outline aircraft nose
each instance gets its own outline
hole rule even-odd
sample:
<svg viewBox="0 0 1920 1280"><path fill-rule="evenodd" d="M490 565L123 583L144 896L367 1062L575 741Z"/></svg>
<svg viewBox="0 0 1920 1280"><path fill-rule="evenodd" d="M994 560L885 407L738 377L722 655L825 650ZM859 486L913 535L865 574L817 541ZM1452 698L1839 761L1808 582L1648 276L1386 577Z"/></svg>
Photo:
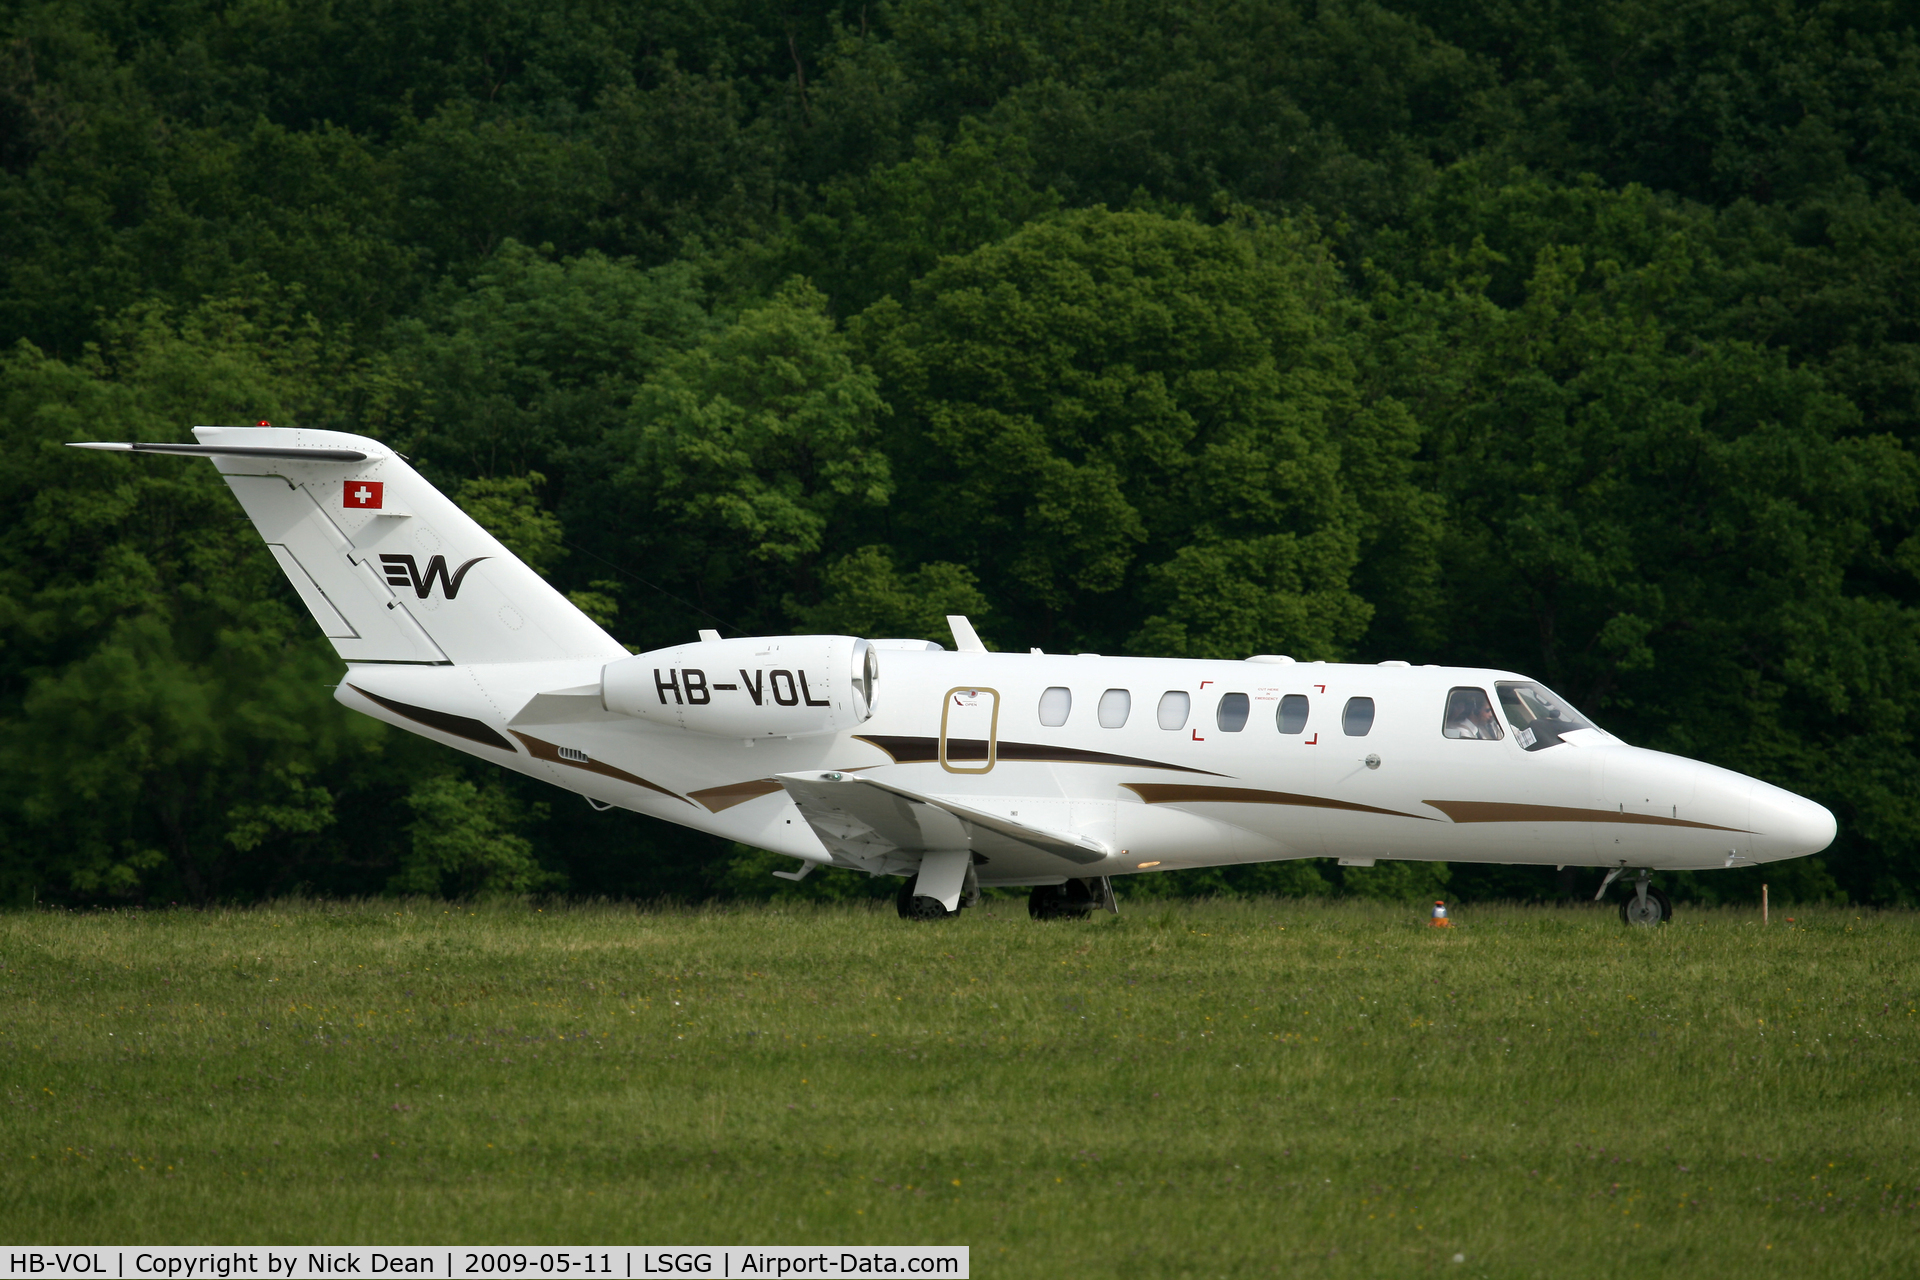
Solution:
<svg viewBox="0 0 1920 1280"><path fill-rule="evenodd" d="M1781 859L1817 853L1830 845L1837 834L1837 824L1833 814L1820 804L1766 783L1756 783L1751 796L1751 823L1758 852L1762 859Z"/></svg>

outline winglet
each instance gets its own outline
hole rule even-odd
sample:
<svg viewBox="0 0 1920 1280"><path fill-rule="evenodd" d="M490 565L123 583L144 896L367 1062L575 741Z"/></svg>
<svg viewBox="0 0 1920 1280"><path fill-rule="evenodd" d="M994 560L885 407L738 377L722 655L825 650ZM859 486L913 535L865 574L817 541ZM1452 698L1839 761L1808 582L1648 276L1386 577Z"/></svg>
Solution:
<svg viewBox="0 0 1920 1280"><path fill-rule="evenodd" d="M969 620L965 615L948 615L947 618L958 652L987 652Z"/></svg>

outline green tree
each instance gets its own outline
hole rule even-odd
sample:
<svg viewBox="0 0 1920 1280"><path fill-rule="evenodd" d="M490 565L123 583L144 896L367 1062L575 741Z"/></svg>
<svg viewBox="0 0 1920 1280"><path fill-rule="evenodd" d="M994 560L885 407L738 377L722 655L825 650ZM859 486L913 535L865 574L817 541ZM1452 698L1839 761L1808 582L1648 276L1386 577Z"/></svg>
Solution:
<svg viewBox="0 0 1920 1280"><path fill-rule="evenodd" d="M453 495L463 510L538 574L549 576L554 566L567 555L563 528L558 518L539 504L538 491L547 479L537 471L522 476L497 478L475 477L462 482ZM603 627L612 625L618 613L619 583L596 579L590 589L567 592L570 601Z"/></svg>
<svg viewBox="0 0 1920 1280"><path fill-rule="evenodd" d="M702 344L667 362L635 396L631 425L619 438L627 462L618 479L644 531L644 560L739 620L778 626L776 608L788 591L808 599L832 531L856 512L886 504L892 488L889 461L878 440L878 417L885 410L874 373L854 360L817 290L797 280Z"/></svg>
<svg viewBox="0 0 1920 1280"><path fill-rule="evenodd" d="M515 241L506 241L463 283L446 285L427 300L419 315L392 330L393 387L375 409L385 416L378 425L404 438L432 475L446 478L519 476L535 470L553 478L562 512L574 491L593 489L590 477L574 483L574 463L599 471L602 441L623 423L636 390L649 373L708 333L712 326L696 274L687 264L651 269L596 253L558 260Z"/></svg>
<svg viewBox="0 0 1920 1280"><path fill-rule="evenodd" d="M479 783L457 773L438 773L419 780L404 801L415 817L406 829L412 845L388 885L391 892L414 895L481 897L522 894L554 886L560 878L540 866L531 841L520 831L527 823L545 816L545 805L524 806L495 778Z"/></svg>
<svg viewBox="0 0 1920 1280"><path fill-rule="evenodd" d="M131 314L109 329L110 343L68 363L23 345L0 361L7 465L0 477L16 515L0 540L0 616L5 618L4 764L14 782L6 791L5 874L17 891L113 897L175 896L203 901L284 881L311 853L313 838L330 827L337 791L353 777L352 759L379 748L383 727L337 708L327 691L340 667L212 467L200 461L74 453L63 443L100 437L178 441L187 422L283 418L302 404L322 412L323 351L314 333L259 309L227 303L175 320L157 308Z"/></svg>
<svg viewBox="0 0 1920 1280"><path fill-rule="evenodd" d="M1035 165L1023 139L963 122L958 139L944 147L931 137L918 138L910 160L860 173L837 175L820 185L819 209L798 220L787 236L767 242L774 270L782 276L801 273L822 289L843 315L853 315L884 296L904 297L913 281L926 274L942 258L1001 240L1025 223L1057 209L1060 197L1035 185Z"/></svg>
<svg viewBox="0 0 1920 1280"><path fill-rule="evenodd" d="M1327 864L1325 859L1290 859L1279 861L1125 876L1114 880L1116 893L1122 902L1145 902L1183 898L1268 896L1288 898L1310 898L1332 896L1339 886L1325 874Z"/></svg>
<svg viewBox="0 0 1920 1280"><path fill-rule="evenodd" d="M1408 289L1379 297L1413 358L1405 374L1410 398L1429 419L1434 475L1451 513L1443 558L1450 609L1450 660L1476 660L1541 676L1628 740L1723 764L1820 798L1841 814L1842 840L1826 862L1854 894L1904 900L1914 857L1915 794L1894 780L1910 767L1920 652L1910 581L1887 563L1920 502L1920 467L1894 439L1864 430L1857 407L1781 350L1700 332L1723 280L1711 240L1640 192L1562 191L1517 174L1485 199L1535 231L1458 255L1445 294ZM1795 891L1816 898L1833 887L1816 858L1772 874L1802 876ZM1404 341L1405 333L1432 323L1430 346Z"/></svg>
<svg viewBox="0 0 1920 1280"><path fill-rule="evenodd" d="M545 577L566 552L561 521L540 505L537 494L547 479L537 471L525 475L498 478L476 477L463 481L453 494L459 506L530 568Z"/></svg>
<svg viewBox="0 0 1920 1280"><path fill-rule="evenodd" d="M1028 225L1005 241L943 262L916 284L908 304L880 303L859 322L896 408L890 435L904 489L895 522L912 553L966 564L1020 641L1174 654L1243 656L1250 649L1294 649L1311 656L1336 656L1363 634L1372 607L1350 589L1355 568L1389 512L1426 507L1409 476L1418 431L1404 410L1364 400L1348 350L1340 283L1324 248L1305 229L1243 224L1214 227L1152 215L1093 210ZM1351 475L1342 471L1345 450L1374 464Z"/></svg>
<svg viewBox="0 0 1920 1280"><path fill-rule="evenodd" d="M1350 895L1400 903L1418 903L1444 897L1453 873L1447 863L1404 861L1387 861L1369 868L1345 867L1340 870L1343 891Z"/></svg>
<svg viewBox="0 0 1920 1280"><path fill-rule="evenodd" d="M869 637L937 638L948 633L946 617L961 613L979 625L989 607L967 567L946 562L932 562L902 574L888 548L876 545L863 547L826 567L821 573L821 600L813 606L790 604L798 626L808 632Z"/></svg>
<svg viewBox="0 0 1920 1280"><path fill-rule="evenodd" d="M596 104L594 131L606 167L609 198L596 230L604 241L647 262L665 262L697 244L756 238L770 229L796 188L790 167L797 99L786 84L757 83L709 64L686 64L671 49L648 61L634 81L609 87Z"/></svg>
<svg viewBox="0 0 1920 1280"><path fill-rule="evenodd" d="M482 111L464 102L449 104L424 121L405 123L393 156L403 208L413 216L403 234L441 268L483 262L506 242L583 244L586 224L606 196L605 162L599 151L579 138L537 127L532 122Z"/></svg>
<svg viewBox="0 0 1920 1280"><path fill-rule="evenodd" d="M736 843L731 849L718 878L717 888L728 897L750 900L837 902L890 900L896 895L904 881L894 876L873 876L844 868L818 867L797 882L778 877L773 873L794 871L803 865L794 858Z"/></svg>
<svg viewBox="0 0 1920 1280"><path fill-rule="evenodd" d="M77 357L86 341L102 337L101 321L151 299L189 310L209 296L258 294L266 280L299 296L304 309L330 328L372 331L417 299L427 284L420 253L398 228L401 207L392 167L362 138L327 126L297 132L262 121L234 131L182 125L136 99L97 106L73 122L63 141L22 174L0 174L0 342L27 339L58 356Z"/></svg>
<svg viewBox="0 0 1920 1280"><path fill-rule="evenodd" d="M1484 661L1541 673L1627 736L1761 773L1834 805L1843 840L1793 891L1909 901L1920 878L1913 754L1920 570L1920 26L1888 3L1358 3L782 5L733 0L571 8L493 0L483 7L22 5L0 20L0 491L0 718L18 730L0 862L20 890L178 897L381 886L406 848L404 798L445 756L321 704L334 665L208 468L67 455L58 440L263 418L379 435L503 532L580 604L651 646L703 625L936 633L943 610L977 613L1008 644L1233 656L1252 651ZM718 843L567 805L522 832L582 890L698 897L716 889ZM1456 893L1533 892L1531 873L1456 869ZM1745 893L1734 875L1689 890ZM1205 881L1241 892L1252 871Z"/></svg>

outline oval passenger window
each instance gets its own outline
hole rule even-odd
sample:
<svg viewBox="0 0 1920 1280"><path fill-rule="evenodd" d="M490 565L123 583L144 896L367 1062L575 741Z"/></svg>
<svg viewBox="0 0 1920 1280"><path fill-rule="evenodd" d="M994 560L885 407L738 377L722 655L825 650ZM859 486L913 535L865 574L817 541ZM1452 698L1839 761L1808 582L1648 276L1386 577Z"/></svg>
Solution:
<svg viewBox="0 0 1920 1280"><path fill-rule="evenodd" d="M1283 734L1301 734L1304 730L1309 716L1309 699L1303 695L1286 695L1281 700L1277 714L1278 731Z"/></svg>
<svg viewBox="0 0 1920 1280"><path fill-rule="evenodd" d="M1185 691L1168 691L1160 698L1157 710L1157 723L1162 730L1177 730L1184 727L1190 712L1191 702L1190 695Z"/></svg>
<svg viewBox="0 0 1920 1280"><path fill-rule="evenodd" d="M1216 719L1218 727L1222 732L1239 732L1243 730L1248 719L1250 706L1249 697L1243 693L1228 693L1222 697L1218 706Z"/></svg>
<svg viewBox="0 0 1920 1280"><path fill-rule="evenodd" d="M1044 727L1059 727L1065 724L1070 714L1072 702L1072 696L1070 690L1064 687L1049 687L1042 694L1039 703L1039 720Z"/></svg>
<svg viewBox="0 0 1920 1280"><path fill-rule="evenodd" d="M1374 722L1375 710L1374 700L1367 697L1355 697L1349 699L1343 711L1342 724L1344 733L1348 736L1367 736Z"/></svg>
<svg viewBox="0 0 1920 1280"><path fill-rule="evenodd" d="M1124 726L1130 714L1130 691L1123 689L1109 689L1102 694L1098 706L1098 722L1102 728L1118 728Z"/></svg>

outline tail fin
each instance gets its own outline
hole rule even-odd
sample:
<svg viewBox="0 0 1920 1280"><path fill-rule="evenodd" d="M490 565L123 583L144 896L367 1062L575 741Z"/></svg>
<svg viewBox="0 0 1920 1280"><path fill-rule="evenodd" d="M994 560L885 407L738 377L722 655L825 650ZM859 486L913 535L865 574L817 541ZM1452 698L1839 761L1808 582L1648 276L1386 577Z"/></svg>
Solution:
<svg viewBox="0 0 1920 1280"><path fill-rule="evenodd" d="M267 427L231 428L196 426L197 446L146 446L135 451L209 454L289 579L341 658L351 662L461 664L624 658L627 651L389 449L373 440L343 433Z"/></svg>

